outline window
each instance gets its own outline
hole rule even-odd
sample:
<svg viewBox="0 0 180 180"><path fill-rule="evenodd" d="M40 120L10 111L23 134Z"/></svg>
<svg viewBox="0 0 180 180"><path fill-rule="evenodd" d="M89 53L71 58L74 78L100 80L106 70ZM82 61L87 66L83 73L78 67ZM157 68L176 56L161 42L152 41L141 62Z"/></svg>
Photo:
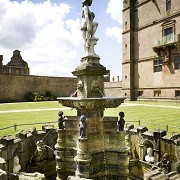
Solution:
<svg viewBox="0 0 180 180"><path fill-rule="evenodd" d="M180 55L179 57L175 57L174 62L174 66L175 70L180 70Z"/></svg>
<svg viewBox="0 0 180 180"><path fill-rule="evenodd" d="M127 20L125 23L125 31L127 31Z"/></svg>
<svg viewBox="0 0 180 180"><path fill-rule="evenodd" d="M161 72L162 70L162 60L154 60L154 72Z"/></svg>
<svg viewBox="0 0 180 180"><path fill-rule="evenodd" d="M161 90L155 90L154 93L154 97L159 97L161 94Z"/></svg>
<svg viewBox="0 0 180 180"><path fill-rule="evenodd" d="M171 27L164 29L164 37L165 35L164 43L168 43L173 42L173 28Z"/></svg>
<svg viewBox="0 0 180 180"><path fill-rule="evenodd" d="M142 96L143 95L143 91L138 91L138 96Z"/></svg>
<svg viewBox="0 0 180 180"><path fill-rule="evenodd" d="M171 9L171 0L166 0L166 11L172 10Z"/></svg>
<svg viewBox="0 0 180 180"><path fill-rule="evenodd" d="M180 90L175 90L175 97L179 97L178 96L180 97Z"/></svg>

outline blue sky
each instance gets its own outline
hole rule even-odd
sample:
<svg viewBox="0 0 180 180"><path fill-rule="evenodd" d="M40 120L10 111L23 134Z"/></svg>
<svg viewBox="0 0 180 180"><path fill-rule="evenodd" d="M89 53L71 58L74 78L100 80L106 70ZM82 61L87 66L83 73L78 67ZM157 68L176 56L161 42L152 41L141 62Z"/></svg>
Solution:
<svg viewBox="0 0 180 180"><path fill-rule="evenodd" d="M84 54L82 32L80 31L82 0L0 0L0 17L1 15L0 24L0 54L2 54L4 58L3 62L4 66L11 58L14 50L17 49L21 51L21 54L24 60L28 62L30 69L30 75L57 76L74 76L70 73L80 64L80 57ZM99 23L95 36L100 39L95 47L95 51L101 58L100 63L111 71L111 77L121 76L122 50L122 5L122 0L94 0L90 8L95 14L95 21Z"/></svg>

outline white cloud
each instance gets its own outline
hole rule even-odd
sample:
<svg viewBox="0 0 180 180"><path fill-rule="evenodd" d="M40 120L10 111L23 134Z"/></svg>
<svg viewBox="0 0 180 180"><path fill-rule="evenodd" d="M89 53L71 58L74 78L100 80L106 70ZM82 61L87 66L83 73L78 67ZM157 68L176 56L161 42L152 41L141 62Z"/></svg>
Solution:
<svg viewBox="0 0 180 180"><path fill-rule="evenodd" d="M107 36L112 38L118 42L121 43L122 41L122 29L116 26L112 26L114 27L107 27L106 30L106 34Z"/></svg>
<svg viewBox="0 0 180 180"><path fill-rule="evenodd" d="M24 60L28 62L30 69L31 74L42 75L59 75L63 76L68 74L68 72L70 76L70 69L74 70L73 63L77 55L77 50L82 41L81 33L80 28L80 19L68 19L67 16L70 12L71 8L68 4L62 3L58 4L49 2L51 0L47 0L42 3L38 3L34 4L27 0L20 2L5 0L0 0L0 17L1 15L0 24L1 24L0 29L0 53L8 57L8 59L4 57L5 61L9 61L13 51L17 49L21 50L21 54Z"/></svg>
<svg viewBox="0 0 180 180"><path fill-rule="evenodd" d="M122 31L121 27L122 23L122 1L116 0L109 0L108 6L106 12L106 13L110 15L110 17L118 24L111 27L106 27L106 33L107 37L109 37L115 40L119 43L123 42L122 41Z"/></svg>
<svg viewBox="0 0 180 180"><path fill-rule="evenodd" d="M108 14L110 14L111 18L118 22L120 24L122 24L122 0L109 0L108 6L106 12Z"/></svg>

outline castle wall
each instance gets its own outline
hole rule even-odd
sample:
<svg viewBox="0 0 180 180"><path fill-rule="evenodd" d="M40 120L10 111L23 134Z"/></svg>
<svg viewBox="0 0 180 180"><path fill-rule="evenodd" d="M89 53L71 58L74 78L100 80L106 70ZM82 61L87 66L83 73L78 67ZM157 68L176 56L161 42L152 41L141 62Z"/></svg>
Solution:
<svg viewBox="0 0 180 180"><path fill-rule="evenodd" d="M0 74L0 86L1 84L0 93L0 99L11 99L19 101L22 101L25 94L29 92L36 93L44 93L49 90L51 94L57 96L70 96L76 89L76 78L61 77L57 77L37 76L16 75L6 74Z"/></svg>
<svg viewBox="0 0 180 180"><path fill-rule="evenodd" d="M180 84L179 77L180 79L179 67L175 67L177 63L175 59L180 57L179 41L178 35L180 31L179 23L180 23L179 2L180 1L176 0L171 1L171 8L168 10L166 10L166 5L167 1L159 1L139 0L137 1L123 1L123 58L122 69L123 73L122 80L123 83L122 88L123 95L130 97L133 99L132 95L136 97L140 96L144 98L150 97L151 98L159 96L161 98L169 98L174 99L177 97L180 90ZM167 30L170 28L172 30L171 37L171 41L168 40ZM156 70L156 62L160 61L159 67L162 66L162 70Z"/></svg>
<svg viewBox="0 0 180 180"><path fill-rule="evenodd" d="M122 81L118 81L114 82L104 82L104 87L105 95L108 97L118 97L122 96Z"/></svg>

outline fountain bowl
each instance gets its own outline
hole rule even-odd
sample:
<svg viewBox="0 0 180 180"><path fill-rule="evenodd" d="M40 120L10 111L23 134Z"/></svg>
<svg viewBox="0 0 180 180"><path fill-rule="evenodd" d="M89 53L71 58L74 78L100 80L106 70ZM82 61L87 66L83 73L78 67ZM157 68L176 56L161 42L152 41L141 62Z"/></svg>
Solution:
<svg viewBox="0 0 180 180"><path fill-rule="evenodd" d="M107 108L115 108L119 106L120 104L124 102L125 98L123 97L110 97L92 98L88 98L70 97L58 97L57 99L63 106L70 107L79 111L96 111L100 110L101 111Z"/></svg>

